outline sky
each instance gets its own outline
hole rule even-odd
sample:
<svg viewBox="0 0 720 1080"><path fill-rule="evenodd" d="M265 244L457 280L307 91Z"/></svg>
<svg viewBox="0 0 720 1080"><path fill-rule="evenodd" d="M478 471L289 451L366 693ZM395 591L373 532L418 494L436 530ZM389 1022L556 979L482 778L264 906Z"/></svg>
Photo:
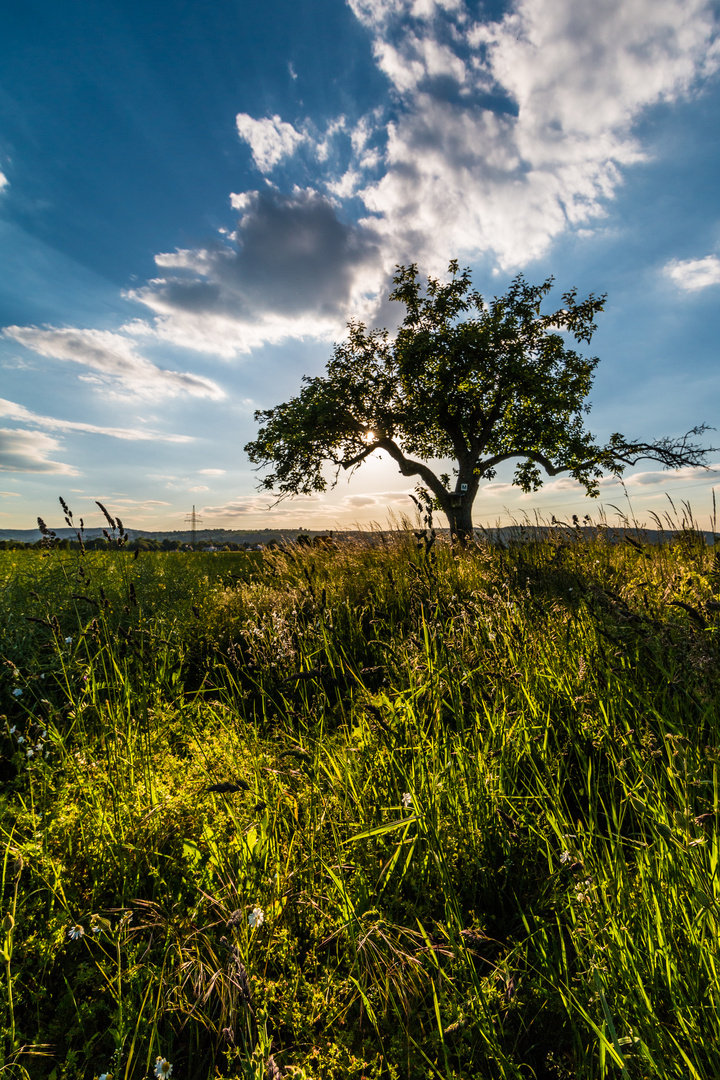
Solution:
<svg viewBox="0 0 720 1080"><path fill-rule="evenodd" d="M411 511L411 483L377 455L327 493L272 505L242 447L258 433L254 413L295 396L305 375L321 375L350 318L395 329L403 309L387 300L396 266L416 262L423 274L443 275L453 257L472 271L474 286L488 299L501 294L519 272L533 284L556 278L549 304L570 288L609 295L588 353L599 358L587 424L600 442L616 431L645 440L680 434L701 423L720 426L720 370L717 329L720 294L720 23L717 5L703 0L489 0L312 0L307 1L189 0L29 0L6 7L0 53L0 529L33 528L38 516L60 526L59 496L90 526L103 524L95 499L135 529L180 530L194 505L206 528L344 528L383 524ZM504 523L514 517L631 512L643 521L687 500L705 528L720 479L720 452L709 473L693 467L670 474L651 461L602 482L599 501L562 476L527 496L511 485L512 466L481 487L475 506L476 524Z"/></svg>

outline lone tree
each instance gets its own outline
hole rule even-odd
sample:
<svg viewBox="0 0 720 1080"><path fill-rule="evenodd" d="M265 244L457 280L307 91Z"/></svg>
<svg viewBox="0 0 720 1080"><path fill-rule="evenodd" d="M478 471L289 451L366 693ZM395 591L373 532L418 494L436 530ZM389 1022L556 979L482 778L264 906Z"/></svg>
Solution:
<svg viewBox="0 0 720 1080"><path fill-rule="evenodd" d="M385 329L368 331L361 322L349 322L349 340L336 346L324 377L304 377L300 395L271 409L254 413L261 426L257 438L244 447L253 463L271 469L261 481L261 488L277 492L279 498L327 490L324 463L336 465L334 487L341 469L353 470L377 450L388 453L404 476L418 478L448 520L452 534L464 543L473 532L472 509L481 481L493 479L500 463L519 458L512 482L528 493L542 487L541 468L549 477L568 472L594 497L604 472L620 476L626 466L650 458L668 469L701 465L715 448L703 448L691 440L709 429L703 424L679 438L663 438L650 444L613 434L606 446L599 446L582 421L598 358L586 358L567 346L567 336L588 344L596 328L595 317L603 309L605 297L592 295L578 304L575 289L563 295L563 307L549 314L540 314L541 302L552 286L553 278L531 287L520 274L504 295L487 304L472 286L470 274L451 261L447 284L430 276L423 296L416 264L398 267L390 299L404 302L406 315L394 339ZM456 483L427 463L454 458Z"/></svg>

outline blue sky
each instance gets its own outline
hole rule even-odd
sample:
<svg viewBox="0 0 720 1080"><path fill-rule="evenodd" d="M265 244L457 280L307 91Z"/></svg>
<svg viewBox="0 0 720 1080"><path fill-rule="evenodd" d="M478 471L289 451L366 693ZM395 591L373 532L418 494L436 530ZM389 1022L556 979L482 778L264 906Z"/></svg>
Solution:
<svg viewBox="0 0 720 1080"><path fill-rule="evenodd" d="M705 0L518 0L511 4L434 0L327 0L306 4L229 2L30 0L6 10L0 48L0 380L0 528L32 528L38 515L59 524L58 495L91 525L100 524L96 498L137 529L181 528L193 503L208 527L349 527L409 511L412 485L375 457L332 492L271 507L241 447L257 432L252 413L296 394L303 374L320 374L349 317L392 327L400 314L386 299L395 265L417 262L422 270L442 275L451 257L472 268L474 284L488 297L503 291L516 272L537 283L554 274L558 291L609 293L590 352L600 357L588 424L601 441L614 431L645 439L681 434L700 422L720 426L720 369L717 336L720 289L720 91L717 7ZM602 486L601 504L631 506L642 519L686 498L705 524L720 470L667 474L649 461L626 474L626 491L610 480ZM597 514L599 506L567 479L555 479L531 497L510 487L510 470L482 488L476 504L476 522L493 523L524 512Z"/></svg>

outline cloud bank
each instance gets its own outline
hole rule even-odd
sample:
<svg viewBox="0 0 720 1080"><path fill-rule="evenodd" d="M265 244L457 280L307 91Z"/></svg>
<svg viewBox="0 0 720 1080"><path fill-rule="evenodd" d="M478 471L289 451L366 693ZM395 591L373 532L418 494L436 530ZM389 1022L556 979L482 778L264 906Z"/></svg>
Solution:
<svg viewBox="0 0 720 1080"><path fill-rule="evenodd" d="M241 213L236 230L228 242L218 242L212 247L159 254L155 262L166 274L127 294L153 311L154 324L135 324L128 328L136 333L144 332L189 347L230 357L268 342L277 342L289 337L331 337L344 326L349 311L357 301L357 291L376 285L377 240L372 229L355 226L342 221L331 199L311 189L297 190L287 196L271 189L230 196L233 207Z"/></svg>
<svg viewBox="0 0 720 1080"><path fill-rule="evenodd" d="M299 129L277 115L258 119L241 112L236 119L238 136L249 145L254 165L265 179L280 165L305 177L305 184L283 194L266 179L266 190L233 194L230 203L241 214L237 229L214 246L157 255L161 276L130 294L152 311L151 321L133 329L228 357L288 337L335 337L349 315L373 320L397 263L416 262L436 273L444 271L449 257L492 259L501 270L517 270L545 254L554 240L568 231L593 230L602 219L628 168L646 157L635 128L647 108L687 97L717 70L720 53L712 4L707 0L599 0L590 5L571 0L517 0L501 19L480 21L461 0L348 0L355 15L369 33L374 61L389 81L389 102L350 124L340 115L319 135L308 120ZM667 271L683 289L715 283L716 262L690 260Z"/></svg>

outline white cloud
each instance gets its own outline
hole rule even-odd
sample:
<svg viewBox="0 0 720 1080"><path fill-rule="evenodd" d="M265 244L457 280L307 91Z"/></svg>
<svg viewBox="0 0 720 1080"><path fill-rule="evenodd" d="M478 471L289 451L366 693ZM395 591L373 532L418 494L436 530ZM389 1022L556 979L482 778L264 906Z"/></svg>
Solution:
<svg viewBox="0 0 720 1080"><path fill-rule="evenodd" d="M212 476L223 475L226 473L225 469L212 468L203 469L197 471L201 475L210 475Z"/></svg>
<svg viewBox="0 0 720 1080"><path fill-rule="evenodd" d="M51 436L40 432L0 428L0 471L13 472L70 475L79 475L78 470L68 464L51 459L49 455L58 452L61 448L58 440Z"/></svg>
<svg viewBox="0 0 720 1080"><path fill-rule="evenodd" d="M34 413L23 406L0 397L0 416L10 419L29 424L35 427L67 432L74 431L91 434L98 434L122 440L136 441L140 440L185 443L193 441L192 436L159 433L150 429L134 429L100 426L83 422L69 421Z"/></svg>
<svg viewBox="0 0 720 1080"><path fill-rule="evenodd" d="M0 171L0 191L2 191L5 187L9 185L9 182L5 174Z"/></svg>
<svg viewBox="0 0 720 1080"><path fill-rule="evenodd" d="M163 398L183 393L198 397L217 399L224 397L224 393L216 383L204 377L159 368L136 351L135 342L121 334L91 329L49 328L10 326L3 329L3 335L14 340L42 356L74 362L99 373L101 377L80 376L87 381L96 381L106 390L113 387L136 396L151 398Z"/></svg>
<svg viewBox="0 0 720 1080"><path fill-rule="evenodd" d="M285 157L292 155L300 144L307 137L276 115L271 118L255 119L245 113L239 113L236 117L237 134L250 145L255 164L261 172L268 173Z"/></svg>
<svg viewBox="0 0 720 1080"><path fill-rule="evenodd" d="M684 260L674 260L665 265L664 271L677 286L687 291L696 291L712 285L720 284L720 258L714 255L710 255L703 258Z"/></svg>

